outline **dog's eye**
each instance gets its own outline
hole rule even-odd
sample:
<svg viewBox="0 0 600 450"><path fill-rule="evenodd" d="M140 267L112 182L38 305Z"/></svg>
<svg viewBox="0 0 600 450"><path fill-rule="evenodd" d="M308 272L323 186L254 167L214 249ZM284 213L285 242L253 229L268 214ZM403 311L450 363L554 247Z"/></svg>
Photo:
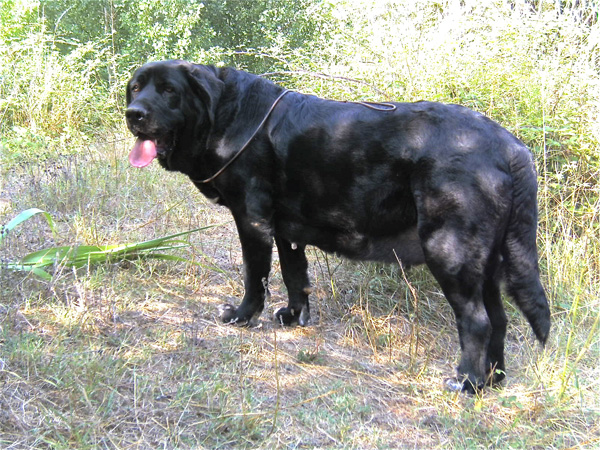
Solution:
<svg viewBox="0 0 600 450"><path fill-rule="evenodd" d="M164 87L164 91L167 93L173 93L175 90L173 86L169 85L165 85Z"/></svg>
<svg viewBox="0 0 600 450"><path fill-rule="evenodd" d="M136 93L140 91L141 89L139 84L134 84L133 86L132 84L131 91L135 93Z"/></svg>

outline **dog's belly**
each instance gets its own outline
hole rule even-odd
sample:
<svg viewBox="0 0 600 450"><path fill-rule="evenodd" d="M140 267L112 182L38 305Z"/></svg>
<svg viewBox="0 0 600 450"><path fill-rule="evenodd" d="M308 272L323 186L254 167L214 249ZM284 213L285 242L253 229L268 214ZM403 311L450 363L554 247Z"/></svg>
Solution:
<svg viewBox="0 0 600 450"><path fill-rule="evenodd" d="M359 256L360 259L386 262L400 262L405 266L411 266L423 264L425 261L423 252L416 228L415 226L394 236L374 238L368 238L367 252Z"/></svg>
<svg viewBox="0 0 600 450"><path fill-rule="evenodd" d="M307 245L313 245L327 252L336 254L351 259L395 263L400 262L407 267L425 263L422 249L415 225L394 234L382 235L375 235L355 230L344 229L329 227L320 227L294 221L280 220L276 222L275 233L294 244Z"/></svg>

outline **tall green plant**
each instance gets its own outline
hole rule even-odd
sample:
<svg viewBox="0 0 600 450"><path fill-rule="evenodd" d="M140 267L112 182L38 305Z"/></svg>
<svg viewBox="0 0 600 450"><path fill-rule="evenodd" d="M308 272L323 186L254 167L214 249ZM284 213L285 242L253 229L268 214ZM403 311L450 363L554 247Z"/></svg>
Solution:
<svg viewBox="0 0 600 450"><path fill-rule="evenodd" d="M61 152L70 152L79 147L104 128L111 127L120 119L119 109L102 78L102 73L106 69L111 54L99 44L72 44L69 54L63 54L57 49L55 37L42 22L39 27L28 30L26 35L11 42L4 36L4 44L0 46L0 161L33 160Z"/></svg>

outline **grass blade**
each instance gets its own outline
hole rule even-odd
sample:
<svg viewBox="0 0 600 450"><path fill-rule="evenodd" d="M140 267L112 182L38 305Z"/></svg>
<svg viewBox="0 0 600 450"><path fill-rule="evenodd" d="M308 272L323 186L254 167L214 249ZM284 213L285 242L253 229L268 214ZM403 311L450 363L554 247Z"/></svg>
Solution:
<svg viewBox="0 0 600 450"><path fill-rule="evenodd" d="M45 217L52 231L55 232L55 226L52 218L50 214L44 211L37 208L33 208L25 210L12 219L5 225L0 228L0 242L17 226L27 220L36 215L41 214Z"/></svg>
<svg viewBox="0 0 600 450"><path fill-rule="evenodd" d="M36 266L22 265L10 263L5 267L9 270L27 272L31 272L49 282L52 278L52 276L42 269Z"/></svg>

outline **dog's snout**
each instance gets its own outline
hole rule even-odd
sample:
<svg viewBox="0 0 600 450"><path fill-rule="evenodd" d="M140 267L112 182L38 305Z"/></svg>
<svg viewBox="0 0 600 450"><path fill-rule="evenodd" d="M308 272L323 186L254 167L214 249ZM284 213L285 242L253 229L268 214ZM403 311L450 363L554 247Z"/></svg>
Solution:
<svg viewBox="0 0 600 450"><path fill-rule="evenodd" d="M145 108L139 107L129 107L126 111L126 117L129 123L134 124L140 123L144 121L148 116L148 112Z"/></svg>

